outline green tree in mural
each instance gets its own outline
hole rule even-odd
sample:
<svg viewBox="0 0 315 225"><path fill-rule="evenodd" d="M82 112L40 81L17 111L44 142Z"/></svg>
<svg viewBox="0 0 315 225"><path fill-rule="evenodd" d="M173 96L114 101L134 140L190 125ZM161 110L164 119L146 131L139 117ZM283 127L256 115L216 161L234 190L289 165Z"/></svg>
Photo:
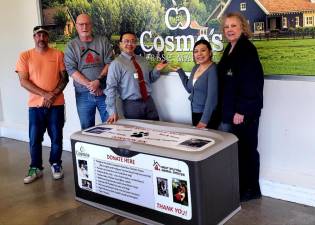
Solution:
<svg viewBox="0 0 315 225"><path fill-rule="evenodd" d="M65 4L69 9L73 18L76 18L79 14L84 13L91 14L91 8L90 1L86 0L65 0Z"/></svg>
<svg viewBox="0 0 315 225"><path fill-rule="evenodd" d="M192 19L197 21L200 25L204 25L205 22L207 18L209 13L207 12L206 5L202 2L198 0L189 0L191 1L187 1L184 3L185 7L187 7L192 17Z"/></svg>
<svg viewBox="0 0 315 225"><path fill-rule="evenodd" d="M186 1L187 0L161 0L162 7L163 5L165 9L166 9L177 6L183 6Z"/></svg>
<svg viewBox="0 0 315 225"><path fill-rule="evenodd" d="M65 4L69 9L73 17L76 18L81 13L88 13L92 17L94 25L94 30L96 34L111 36L113 34L117 34L128 30L133 31L139 35L141 33L145 30L157 31L161 32L165 30L164 17L164 7L161 5L160 0L137 0L136 5L134 0L65 0Z"/></svg>
<svg viewBox="0 0 315 225"><path fill-rule="evenodd" d="M58 10L54 17L55 24L58 24L58 27L64 28L66 24L67 20L68 19L65 11L61 9L59 10Z"/></svg>
<svg viewBox="0 0 315 225"><path fill-rule="evenodd" d="M145 9L148 14L147 16L146 14L145 30L150 30L154 32L152 33L157 33L157 32L161 33L165 32L166 28L164 20L165 10L165 9L161 4L159 0L154 0L156 1L150 1L149 4L147 4Z"/></svg>
<svg viewBox="0 0 315 225"><path fill-rule="evenodd" d="M119 0L100 0L96 1L91 2L91 17L93 18L94 28L95 33L102 35L106 35L109 39L112 34L118 34L120 30L120 25L122 21L121 4L122 2Z"/></svg>
<svg viewBox="0 0 315 225"><path fill-rule="evenodd" d="M210 14L220 2L224 2L224 3L228 0L201 0L205 5L208 12L208 14Z"/></svg>
<svg viewBox="0 0 315 225"><path fill-rule="evenodd" d="M207 26L211 28L212 29L213 27L216 31L220 31L220 22L216 19L211 19L213 20L209 20L207 23Z"/></svg>
<svg viewBox="0 0 315 225"><path fill-rule="evenodd" d="M49 8L52 7L61 6L65 4L65 0L41 0L41 4L43 9Z"/></svg>
<svg viewBox="0 0 315 225"><path fill-rule="evenodd" d="M145 30L149 29L155 31L163 29L164 9L161 5L159 0L150 0L152 1L144 0L138 0L136 5L134 0L122 0L123 2L121 9L122 11L122 15L121 32L128 30L134 31L138 35Z"/></svg>

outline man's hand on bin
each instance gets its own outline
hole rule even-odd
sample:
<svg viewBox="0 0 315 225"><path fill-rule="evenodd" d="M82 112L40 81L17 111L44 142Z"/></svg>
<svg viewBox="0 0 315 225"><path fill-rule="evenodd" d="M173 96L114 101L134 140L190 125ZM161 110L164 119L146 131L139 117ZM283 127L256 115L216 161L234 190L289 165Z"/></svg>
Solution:
<svg viewBox="0 0 315 225"><path fill-rule="evenodd" d="M117 113L112 113L114 114L110 115L106 122L109 124L110 124L114 123L118 121L119 117Z"/></svg>

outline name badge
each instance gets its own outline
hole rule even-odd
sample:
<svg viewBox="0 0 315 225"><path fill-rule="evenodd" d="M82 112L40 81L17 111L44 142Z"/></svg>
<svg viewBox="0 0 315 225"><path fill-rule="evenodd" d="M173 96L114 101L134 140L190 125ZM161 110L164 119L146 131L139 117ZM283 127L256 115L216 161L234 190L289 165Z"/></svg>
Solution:
<svg viewBox="0 0 315 225"><path fill-rule="evenodd" d="M135 79L138 79L138 73L135 73L133 74Z"/></svg>

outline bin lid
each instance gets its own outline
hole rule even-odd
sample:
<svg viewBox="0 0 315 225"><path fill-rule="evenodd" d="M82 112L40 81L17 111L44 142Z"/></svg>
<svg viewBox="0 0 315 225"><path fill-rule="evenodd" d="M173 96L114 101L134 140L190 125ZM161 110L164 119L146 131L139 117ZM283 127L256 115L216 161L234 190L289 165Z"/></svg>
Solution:
<svg viewBox="0 0 315 225"><path fill-rule="evenodd" d="M195 128L191 126L181 124L157 121L121 119L116 124L101 124L75 133L71 135L71 140L79 141L116 148L157 155L194 161L200 161L228 147L237 142L237 138L233 134L212 130Z"/></svg>

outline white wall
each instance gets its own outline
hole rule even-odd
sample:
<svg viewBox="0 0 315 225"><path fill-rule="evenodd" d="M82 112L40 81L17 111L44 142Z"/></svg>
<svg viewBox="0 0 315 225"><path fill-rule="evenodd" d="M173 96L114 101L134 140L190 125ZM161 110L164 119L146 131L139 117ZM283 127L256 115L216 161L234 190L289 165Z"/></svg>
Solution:
<svg viewBox="0 0 315 225"><path fill-rule="evenodd" d="M2 100L1 93L1 88L0 90L0 121L4 120L3 119L2 105L2 103L1 98ZM0 135L1 137L1 133L0 131ZM0 129L1 131L1 127Z"/></svg>
<svg viewBox="0 0 315 225"><path fill-rule="evenodd" d="M315 146L314 142L315 136L315 82L272 80L265 80L264 99L265 106L262 113L260 130L259 149L261 156L261 182L263 195L315 206L315 159L314 155ZM19 86L18 78L14 71L15 65L19 52L33 47L32 28L38 24L38 18L36 0L12 0L1 2L0 15L1 38L0 47L1 58L0 75L0 136L8 137L28 141L27 92ZM187 99L188 95L183 88L177 75L173 74L160 78L154 86L153 96L156 102L162 120L186 123L190 123L190 105ZM67 120L64 130L64 143L65 149L70 150L69 136L80 128L75 105L73 86L69 83L65 91L66 101L66 114ZM49 145L49 140L46 136L44 144Z"/></svg>
<svg viewBox="0 0 315 225"><path fill-rule="evenodd" d="M153 90L152 94L159 112L160 119L164 121L176 122L181 123L189 123L190 125L191 120L190 103L188 100L188 94L183 87L180 79L177 73L170 73L172 74L162 76L154 83Z"/></svg>
<svg viewBox="0 0 315 225"><path fill-rule="evenodd" d="M26 141L28 140L28 110L27 105L28 93L24 89L20 87L17 74L14 72L16 61L20 52L34 47L32 32L33 27L40 24L37 7L37 0L29 0L25 1L21 0L12 0L8 1L2 1L0 11L0 26L2 27L0 49L1 50L0 83L0 104L0 135ZM65 149L70 150L70 143L69 138L72 133L80 129L75 105L73 88L71 79L71 81L65 90L66 102L66 118L67 122L64 128L64 143ZM44 142L45 146L51 144L46 134Z"/></svg>
<svg viewBox="0 0 315 225"><path fill-rule="evenodd" d="M259 133L259 151L261 155L261 181L264 194L273 197L283 199L315 206L315 114L315 82L307 81L273 80L265 80L264 97L264 108L262 114Z"/></svg>
<svg viewBox="0 0 315 225"><path fill-rule="evenodd" d="M1 36L0 52L1 52L0 80L1 94L2 122L1 131L8 127L14 130L28 131L25 125L27 121L26 104L27 99L26 92L19 87L18 78L14 72L15 68L15 63L19 52L33 45L32 36L32 26L37 24L37 10L36 1L22 1L15 0L11 1L2 1L0 11L1 18L0 21L0 26L2 27ZM20 138L19 134L16 138Z"/></svg>

